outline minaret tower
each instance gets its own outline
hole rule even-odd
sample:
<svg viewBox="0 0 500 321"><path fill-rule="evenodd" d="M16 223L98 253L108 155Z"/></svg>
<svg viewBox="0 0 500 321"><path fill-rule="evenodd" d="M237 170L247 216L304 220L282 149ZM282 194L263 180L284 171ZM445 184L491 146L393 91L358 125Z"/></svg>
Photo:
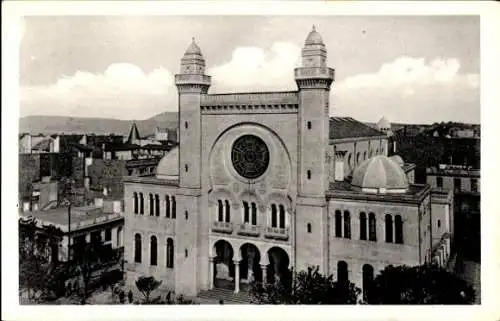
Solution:
<svg viewBox="0 0 500 321"><path fill-rule="evenodd" d="M295 78L299 91L299 121L298 125L300 146L300 170L298 179L299 185L299 196L324 197L325 192L328 188L328 170L325 157L325 153L329 142L329 102L330 88L334 78L334 70L326 66L327 56L326 48L320 35L314 27L309 34L302 50L302 67L295 68Z"/></svg>
<svg viewBox="0 0 500 321"><path fill-rule="evenodd" d="M329 182L329 172L326 157L326 153L329 142L329 98L331 85L334 80L334 70L327 67L327 53L326 48L320 35L313 26L312 31L308 34L302 52L302 67L295 68L295 79L298 87L299 97L298 122L298 147L299 151L297 180L298 184L295 229L295 235L300 235L300 242L296 242L295 251L295 263L298 270L304 269L308 265L318 265L323 274L328 272L328 232L327 207L325 195ZM310 223L314 232L310 233L305 229Z"/></svg>
<svg viewBox="0 0 500 321"><path fill-rule="evenodd" d="M205 74L205 61L200 49L193 38L192 42L186 51L181 61L181 67L180 74L175 75L175 82L178 89L179 101L179 146L180 150L179 161L179 183L180 187L193 188L201 188L201 118L200 110L201 96L207 93L211 83L211 77Z"/></svg>
<svg viewBox="0 0 500 321"><path fill-rule="evenodd" d="M204 260L199 257L209 250L204 251L204 246L207 242L199 233L203 218L201 211L201 139L202 135L200 107L202 96L206 95L211 83L211 77L205 74L205 62L200 49L193 39L181 60L181 67L180 74L175 75L175 82L178 89L179 119L179 187L176 192L177 208L177 217L175 225L175 291L190 296L196 295L201 287L202 280L200 271L208 271L208 257L204 256Z"/></svg>

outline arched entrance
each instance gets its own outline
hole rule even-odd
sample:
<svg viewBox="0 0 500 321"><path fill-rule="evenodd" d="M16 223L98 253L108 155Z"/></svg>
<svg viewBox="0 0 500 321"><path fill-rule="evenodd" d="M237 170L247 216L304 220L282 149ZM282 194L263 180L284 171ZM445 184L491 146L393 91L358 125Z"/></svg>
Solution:
<svg viewBox="0 0 500 321"><path fill-rule="evenodd" d="M214 263L214 286L221 288L234 289L234 262L233 264L234 253L233 249L230 243L224 240L218 240L214 245L214 249L215 255L213 265Z"/></svg>
<svg viewBox="0 0 500 321"><path fill-rule="evenodd" d="M262 281L262 271L260 265L261 257L260 252L257 247L253 244L249 243L245 243L240 247L242 261L240 263L240 280L241 284L240 286L242 290L247 290L249 284L253 281Z"/></svg>
<svg viewBox="0 0 500 321"><path fill-rule="evenodd" d="M366 297L373 282L374 278L374 270L371 264L364 264L362 268L362 277L363 295Z"/></svg>
<svg viewBox="0 0 500 321"><path fill-rule="evenodd" d="M289 265L290 261L287 252L281 248L277 247L272 247L268 252L269 264L267 268L266 278L268 283L273 283L277 282L288 274L289 270Z"/></svg>

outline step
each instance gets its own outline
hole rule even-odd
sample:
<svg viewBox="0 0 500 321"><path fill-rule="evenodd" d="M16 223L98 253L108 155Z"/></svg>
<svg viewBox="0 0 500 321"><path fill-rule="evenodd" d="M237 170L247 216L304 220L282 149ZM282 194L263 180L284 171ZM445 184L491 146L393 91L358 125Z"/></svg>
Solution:
<svg viewBox="0 0 500 321"><path fill-rule="evenodd" d="M197 297L201 301L213 304L219 304L219 300L222 299L224 303L231 304L248 304L250 300L250 296L247 292L243 292L235 293L231 290L219 288L215 288L213 289L200 292Z"/></svg>

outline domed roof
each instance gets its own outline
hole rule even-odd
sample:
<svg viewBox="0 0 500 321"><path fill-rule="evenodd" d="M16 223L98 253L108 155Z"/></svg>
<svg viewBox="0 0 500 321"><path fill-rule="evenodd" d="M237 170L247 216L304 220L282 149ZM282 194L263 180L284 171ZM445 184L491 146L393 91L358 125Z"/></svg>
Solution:
<svg viewBox="0 0 500 321"><path fill-rule="evenodd" d="M161 159L157 166L156 171L156 177L160 179L178 179L179 175L179 150L176 146L166 155Z"/></svg>
<svg viewBox="0 0 500 321"><path fill-rule="evenodd" d="M394 156L390 156L389 158L402 167L405 163L401 156L397 155L392 155Z"/></svg>
<svg viewBox="0 0 500 321"><path fill-rule="evenodd" d="M385 116L383 117L378 121L377 126L380 128L390 128L390 124L387 118Z"/></svg>
<svg viewBox="0 0 500 321"><path fill-rule="evenodd" d="M305 42L305 45L323 45L323 42L322 38L318 32L316 30L314 25L313 28L311 32L308 35Z"/></svg>
<svg viewBox="0 0 500 321"><path fill-rule="evenodd" d="M385 156L378 155L363 162L354 170L351 184L354 187L361 188L364 192L375 193L405 193L409 187L407 176L400 166L396 162Z"/></svg>
<svg viewBox="0 0 500 321"><path fill-rule="evenodd" d="M198 55L202 56L202 54L201 50L196 43L194 37L192 38L192 42L186 50L185 55Z"/></svg>

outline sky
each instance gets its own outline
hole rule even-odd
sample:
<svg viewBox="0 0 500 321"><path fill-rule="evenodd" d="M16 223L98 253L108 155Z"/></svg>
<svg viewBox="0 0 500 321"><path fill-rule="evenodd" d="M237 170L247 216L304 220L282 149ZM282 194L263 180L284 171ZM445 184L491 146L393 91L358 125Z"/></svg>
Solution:
<svg viewBox="0 0 500 321"><path fill-rule="evenodd" d="M331 90L330 105L330 116L349 116L359 120L376 122L384 115L390 122L431 123L438 121L480 122L479 68L480 64L479 16L30 16L21 20L20 69L20 116L35 115L55 115L79 117L96 117L135 120L146 119L166 111L177 111L177 91L172 77L178 73L182 56L194 36L206 60L208 74L212 76L212 84L209 93L257 91L296 90L292 69L300 65L300 53L306 37L314 24L321 35L328 50L328 65L336 70L336 79Z"/></svg>

